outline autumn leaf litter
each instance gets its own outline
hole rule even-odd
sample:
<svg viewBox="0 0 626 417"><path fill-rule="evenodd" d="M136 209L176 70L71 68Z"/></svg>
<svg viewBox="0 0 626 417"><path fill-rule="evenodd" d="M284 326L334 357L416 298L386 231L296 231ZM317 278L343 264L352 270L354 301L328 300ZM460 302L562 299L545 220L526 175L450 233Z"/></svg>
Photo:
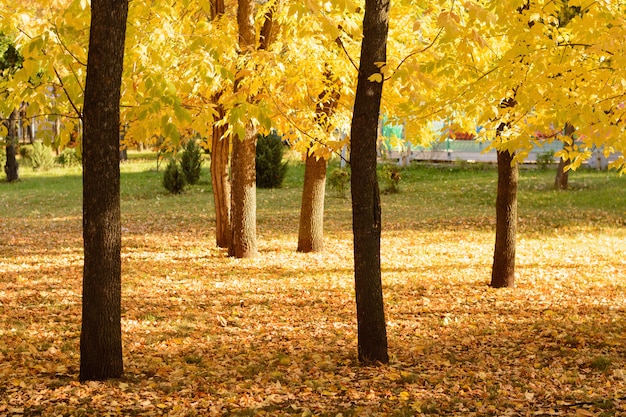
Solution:
<svg viewBox="0 0 626 417"><path fill-rule="evenodd" d="M626 372L624 314L624 230L580 230L573 236L521 237L518 249L518 288L497 291L488 287L493 240L491 232L468 228L392 230L383 234L382 260L391 365L361 368L356 362L356 331L350 234L344 231L329 234L324 254L296 254L294 236L262 237L258 260L232 260L212 244L212 230L159 234L158 228L127 226L123 241L123 325L125 373L120 381L78 383L81 266L80 219L68 218L54 222L21 219L0 259L1 279L0 416L149 415L333 415L626 415Z"/></svg>

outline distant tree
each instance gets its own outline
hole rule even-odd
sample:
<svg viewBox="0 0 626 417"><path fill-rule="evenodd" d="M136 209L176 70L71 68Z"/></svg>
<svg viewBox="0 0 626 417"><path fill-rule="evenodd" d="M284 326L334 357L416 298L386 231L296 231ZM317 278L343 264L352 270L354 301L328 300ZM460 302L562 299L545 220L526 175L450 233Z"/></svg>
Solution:
<svg viewBox="0 0 626 417"><path fill-rule="evenodd" d="M324 243L323 238L324 209L326 182L327 160L325 156L316 154L314 147L306 150L304 181L301 208L297 251L306 253L322 251ZM325 79L324 88L318 97L315 112L315 118L320 130L328 135L332 127L331 118L337 106L341 95L339 89L341 83L333 73L331 67L327 65L323 74Z"/></svg>
<svg viewBox="0 0 626 417"><path fill-rule="evenodd" d="M200 179L202 164L202 153L200 147L194 138L192 138L185 143L181 157L181 169L184 174L186 182L191 185L196 184Z"/></svg>
<svg viewBox="0 0 626 417"><path fill-rule="evenodd" d="M84 255L82 318L80 342L80 380L103 380L120 377L123 371L121 328L121 240L119 142L120 120L120 98L128 4L128 0L91 0L91 21L84 100L83 121L84 125L83 148L83 221Z"/></svg>
<svg viewBox="0 0 626 417"><path fill-rule="evenodd" d="M18 181L19 177L19 165L16 158L17 151L16 150L18 141L17 126L17 111L14 110L10 115L8 120L5 123L7 128L6 145L5 147L6 151L6 160L4 170L8 182Z"/></svg>
<svg viewBox="0 0 626 417"><path fill-rule="evenodd" d="M4 123L7 129L6 143L5 147L6 151L6 158L4 170L8 182L18 181L19 177L19 165L16 158L17 154L18 134L17 130L18 116L18 110L14 109L10 114L9 118ZM23 59L11 41L4 34L0 33L0 74L6 77L10 77L22 64Z"/></svg>
<svg viewBox="0 0 626 417"><path fill-rule="evenodd" d="M381 277L380 259L381 216L380 195L377 177L377 152L376 148L380 107L383 85L383 78L377 63L386 62L386 48L389 14L389 0L366 0L363 24L363 36L357 86L351 130L351 151L350 160L352 172L351 182L353 222L355 284L358 332L358 360L364 364L386 363L389 361Z"/></svg>

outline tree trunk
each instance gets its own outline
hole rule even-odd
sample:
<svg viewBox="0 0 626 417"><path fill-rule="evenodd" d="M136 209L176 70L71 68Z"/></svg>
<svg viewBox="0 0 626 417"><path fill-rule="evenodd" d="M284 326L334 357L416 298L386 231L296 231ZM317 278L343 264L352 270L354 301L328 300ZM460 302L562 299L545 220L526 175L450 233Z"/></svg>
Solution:
<svg viewBox="0 0 626 417"><path fill-rule="evenodd" d="M257 256L256 229L256 172L255 168L256 150L256 131L251 121L245 121L245 132L243 138L235 137L233 143L231 166L232 181L231 198L231 241L229 247L228 255L240 258L248 258ZM237 17L240 49L242 54L249 54L255 46L254 8L255 0L238 0ZM235 89L237 92L239 83L235 83Z"/></svg>
<svg viewBox="0 0 626 417"><path fill-rule="evenodd" d="M383 83L367 80L371 75L380 72L375 63L386 62L386 44L388 29L389 0L366 0L364 17L360 64L351 131L351 163L352 173L351 180L356 300L358 331L358 359L363 364L388 363L387 340L380 263L381 210L379 189L376 170L377 166L376 146L380 105Z"/></svg>
<svg viewBox="0 0 626 417"><path fill-rule="evenodd" d="M256 238L256 175L255 164L256 140L255 131L251 122L247 122L245 139L234 138L233 145L232 165L231 238L228 255L238 258L251 258L258 256Z"/></svg>
<svg viewBox="0 0 626 417"><path fill-rule="evenodd" d="M101 380L120 377L123 371L121 332L121 240L119 143L120 121L119 108L128 0L92 0L92 10L84 104L83 173L83 224L84 254L82 324L80 340L80 380Z"/></svg>
<svg viewBox="0 0 626 417"><path fill-rule="evenodd" d="M229 137L224 136L228 126L214 124L212 135L211 172L214 202L216 217L216 243L219 248L229 248L231 239L230 223L231 207L231 187L228 168L229 166L230 142ZM224 111L223 107L218 105L218 116L220 120L224 117Z"/></svg>
<svg viewBox="0 0 626 417"><path fill-rule="evenodd" d="M229 174L230 138L225 135L228 128L224 121L225 111L223 107L219 102L222 91L214 95L212 99L216 106L217 116L213 124L212 133L211 160L211 174L213 190L213 194L216 217L216 243L218 247L228 249L231 241L231 186ZM225 11L225 5L224 0L210 0L211 20L213 21L224 15Z"/></svg>
<svg viewBox="0 0 626 417"><path fill-rule="evenodd" d="M323 233L324 207L327 161L321 157L317 157L309 151L306 153L304 182L299 229L298 246L297 251L306 253L311 252L318 252L323 250ZM323 132L328 133L332 127L330 119L336 108L340 98L339 85L329 66L324 73L326 86L318 97L318 102L316 106L316 121Z"/></svg>
<svg viewBox="0 0 626 417"><path fill-rule="evenodd" d="M6 160L4 168L6 176L8 182L13 182L19 180L19 166L16 155L16 148L18 140L17 121L18 116L17 111L14 110L9 117L7 129L8 131L6 143Z"/></svg>
<svg viewBox="0 0 626 417"><path fill-rule="evenodd" d="M568 190L568 184L569 170L565 172L565 166L569 163L569 159L564 159L562 156L560 159L555 178L555 188L558 190Z"/></svg>
<svg viewBox="0 0 626 417"><path fill-rule="evenodd" d="M323 234L324 208L327 160L322 157L317 157L309 152L307 152L305 166L304 185L303 189L299 228L298 244L297 251L306 253L311 252L319 252L323 250Z"/></svg>
<svg viewBox="0 0 626 417"><path fill-rule="evenodd" d="M515 257L516 245L517 209L518 166L516 162L512 165L514 155L505 150L497 152L498 178L496 205L496 236L494 256L492 271L491 286L496 288L507 287L515 287Z"/></svg>

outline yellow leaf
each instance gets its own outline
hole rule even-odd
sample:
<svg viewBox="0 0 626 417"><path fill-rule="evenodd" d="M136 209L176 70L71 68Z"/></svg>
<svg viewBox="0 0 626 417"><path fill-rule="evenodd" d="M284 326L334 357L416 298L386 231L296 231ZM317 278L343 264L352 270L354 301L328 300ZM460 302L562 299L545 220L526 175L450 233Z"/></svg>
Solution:
<svg viewBox="0 0 626 417"><path fill-rule="evenodd" d="M383 80L382 74L380 73L374 73L367 79L372 82L377 82L381 83Z"/></svg>

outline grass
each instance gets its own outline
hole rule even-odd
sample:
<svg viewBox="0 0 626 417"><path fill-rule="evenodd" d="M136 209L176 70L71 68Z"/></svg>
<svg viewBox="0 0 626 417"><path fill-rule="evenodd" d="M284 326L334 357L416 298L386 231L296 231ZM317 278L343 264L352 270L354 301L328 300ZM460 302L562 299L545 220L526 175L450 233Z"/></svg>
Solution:
<svg viewBox="0 0 626 417"><path fill-rule="evenodd" d="M213 199L207 166L199 184L174 197L161 187L162 174L151 154L131 154L131 161L122 164L123 296L124 379L103 383L77 384L82 259L80 171L58 169L37 174L24 167L21 182L0 184L0 402L0 415L270 415L491 415L576 414L574 404L585 403L583 412L604 413L625 414L626 326L624 219L626 214L625 179L613 173L581 170L570 175L571 191L553 191L553 172L523 169L520 177L517 282L516 289L495 290L488 287L494 236L495 168L487 165L418 165L402 170L401 193L382 195L383 215L382 263L391 365L363 369L356 364L356 336L353 286L350 200L328 190L326 202L326 252L319 254L297 254L296 249L303 164L292 160L283 189L257 191L260 258L252 260L231 259L215 247Z"/></svg>

